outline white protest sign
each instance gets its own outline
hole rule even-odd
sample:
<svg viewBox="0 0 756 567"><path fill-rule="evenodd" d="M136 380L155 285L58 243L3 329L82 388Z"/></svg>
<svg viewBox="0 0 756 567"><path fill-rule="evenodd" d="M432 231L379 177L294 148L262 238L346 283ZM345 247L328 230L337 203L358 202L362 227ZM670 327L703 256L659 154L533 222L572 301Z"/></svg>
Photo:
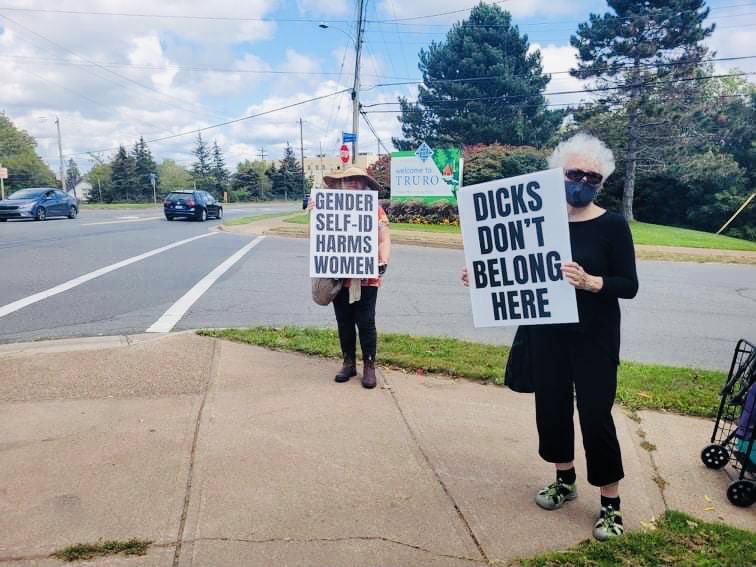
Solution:
<svg viewBox="0 0 756 567"><path fill-rule="evenodd" d="M310 277L357 278L378 278L378 193L373 191L317 189L311 193L316 207L311 211L310 228Z"/></svg>
<svg viewBox="0 0 756 567"><path fill-rule="evenodd" d="M560 269L563 262L572 260L565 197L563 171L559 168L465 187L458 194L459 210L475 327L549 324L579 322L575 290L563 277Z"/></svg>

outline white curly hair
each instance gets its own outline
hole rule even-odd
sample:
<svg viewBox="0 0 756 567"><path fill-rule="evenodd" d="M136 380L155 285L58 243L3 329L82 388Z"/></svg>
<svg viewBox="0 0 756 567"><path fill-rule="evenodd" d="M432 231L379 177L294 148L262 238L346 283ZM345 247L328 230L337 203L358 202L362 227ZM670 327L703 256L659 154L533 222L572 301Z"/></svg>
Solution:
<svg viewBox="0 0 756 567"><path fill-rule="evenodd" d="M568 139L559 143L547 160L550 168L565 168L571 161L577 161L582 164L589 162L596 166L604 181L615 171L615 162L613 152L599 139L586 133L580 132Z"/></svg>

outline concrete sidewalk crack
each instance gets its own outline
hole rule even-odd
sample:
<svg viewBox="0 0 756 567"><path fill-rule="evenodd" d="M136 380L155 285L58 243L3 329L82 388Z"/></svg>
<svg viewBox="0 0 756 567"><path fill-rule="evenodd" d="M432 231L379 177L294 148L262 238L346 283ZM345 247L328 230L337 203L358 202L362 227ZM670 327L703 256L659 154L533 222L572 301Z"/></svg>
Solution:
<svg viewBox="0 0 756 567"><path fill-rule="evenodd" d="M209 373L202 392L200 406L197 413L191 449L183 506L176 543L172 565L174 567L178 567L181 553L184 534L190 501L191 495L195 461L200 429L205 406L211 386L219 371L221 344L217 339L213 341L213 350L211 356L211 363Z"/></svg>
<svg viewBox="0 0 756 567"><path fill-rule="evenodd" d="M342 536L344 537L304 538L278 537L261 539L226 537L204 537L184 541L190 544L209 542L262 544L271 543L300 544L321 543L335 543L353 541L378 541L406 547L432 555L436 557L459 560L477 564L489 564L488 560L436 552L420 546L381 536ZM159 544L154 544L150 547L169 547L175 545L171 542Z"/></svg>
<svg viewBox="0 0 756 567"><path fill-rule="evenodd" d="M489 563L489 559L481 543L448 487L434 466L429 456L421 445L419 438L409 421L399 401L394 388L381 371L381 377L387 386L389 386L388 390L395 405L417 449L422 456L437 482L440 486L452 505L458 517L465 527L468 534L474 543L484 562Z"/></svg>

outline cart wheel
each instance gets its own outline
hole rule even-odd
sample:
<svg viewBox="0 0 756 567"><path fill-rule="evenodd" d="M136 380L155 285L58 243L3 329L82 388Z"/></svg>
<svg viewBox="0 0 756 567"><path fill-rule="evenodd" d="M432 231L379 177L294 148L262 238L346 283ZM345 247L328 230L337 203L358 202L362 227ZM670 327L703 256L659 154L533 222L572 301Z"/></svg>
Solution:
<svg viewBox="0 0 756 567"><path fill-rule="evenodd" d="M711 444L704 448L701 453L701 459L705 466L711 469L722 469L729 461L729 453L726 448L716 444Z"/></svg>
<svg viewBox="0 0 756 567"><path fill-rule="evenodd" d="M737 480L730 484L727 490L727 496L729 501L734 505L740 507L750 507L756 500L756 487L753 482L745 480Z"/></svg>

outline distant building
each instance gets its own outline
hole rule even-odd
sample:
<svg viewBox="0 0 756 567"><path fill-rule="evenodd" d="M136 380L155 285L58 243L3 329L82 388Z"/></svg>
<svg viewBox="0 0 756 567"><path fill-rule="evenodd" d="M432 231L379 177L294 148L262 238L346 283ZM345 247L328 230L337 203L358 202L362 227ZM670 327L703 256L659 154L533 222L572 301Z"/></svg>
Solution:
<svg viewBox="0 0 756 567"><path fill-rule="evenodd" d="M97 191L94 191L94 194L92 193L93 189L92 185L89 182L83 181L77 184L75 188L76 194L79 200L83 202L87 202L91 200L97 200Z"/></svg>
<svg viewBox="0 0 756 567"><path fill-rule="evenodd" d="M304 171L305 177L313 179L313 187L319 187L323 186L323 176L333 171L338 171L349 167L353 165L352 163L342 164L339 156L323 155L317 155L312 157L304 156ZM363 169L367 169L371 165L378 161L379 156L375 154L363 153L359 153L354 165ZM266 160L266 165L269 167L274 164L277 168L280 164L280 160Z"/></svg>

